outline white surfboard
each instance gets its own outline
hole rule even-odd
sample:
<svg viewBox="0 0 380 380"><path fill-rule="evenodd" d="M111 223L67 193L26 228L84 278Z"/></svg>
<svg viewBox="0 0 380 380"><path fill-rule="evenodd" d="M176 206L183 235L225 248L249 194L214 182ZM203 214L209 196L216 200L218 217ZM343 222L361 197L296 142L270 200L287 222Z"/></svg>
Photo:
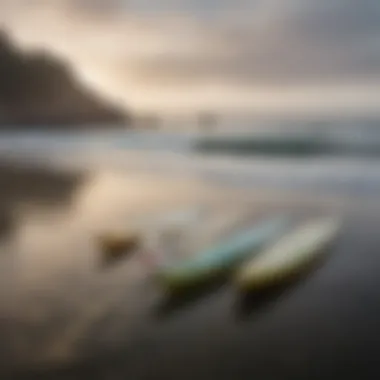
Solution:
<svg viewBox="0 0 380 380"><path fill-rule="evenodd" d="M235 274L234 281L238 288L245 290L252 290L274 285L301 271L306 266L312 262L318 255L322 254L325 247L332 241L339 231L340 224L338 220L329 218L325 218L306 223L281 239L241 266Z"/></svg>

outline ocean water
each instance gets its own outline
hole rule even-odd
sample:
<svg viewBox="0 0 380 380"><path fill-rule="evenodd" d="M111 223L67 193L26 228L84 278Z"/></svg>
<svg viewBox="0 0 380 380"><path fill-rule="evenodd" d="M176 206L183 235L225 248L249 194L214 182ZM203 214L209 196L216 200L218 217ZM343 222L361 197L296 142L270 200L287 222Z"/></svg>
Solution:
<svg viewBox="0 0 380 380"><path fill-rule="evenodd" d="M336 124L322 127L312 128L305 125L290 125L284 122L270 125L264 124L255 128L250 128L244 124L221 128L211 136L228 136L232 134L253 138L270 137L283 138L305 136L311 139L321 138L327 143L351 151L348 155L325 155L303 157L259 155L255 154L244 155L223 153L209 155L200 153L195 147L196 142L205 135L198 131L190 129L185 129L178 131L111 131L72 133L53 133L42 131L23 133L1 133L0 138L0 156L45 165L55 165L96 170L103 169L115 169L119 171L150 173L154 175L201 179L226 186L285 189L305 189L309 190L370 195L380 193L380 155L366 156L367 151L380 149L380 128L375 125Z"/></svg>

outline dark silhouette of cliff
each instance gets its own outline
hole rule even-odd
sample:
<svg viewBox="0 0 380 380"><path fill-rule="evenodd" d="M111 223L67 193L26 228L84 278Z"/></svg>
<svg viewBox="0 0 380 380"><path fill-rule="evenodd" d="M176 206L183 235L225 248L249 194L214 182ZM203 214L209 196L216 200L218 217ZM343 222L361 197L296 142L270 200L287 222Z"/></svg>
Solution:
<svg viewBox="0 0 380 380"><path fill-rule="evenodd" d="M127 114L88 89L76 79L69 66L52 55L46 52L24 52L15 45L6 32L0 30L0 128L10 127L15 128L30 128L34 126L46 126L50 128L83 128L87 126L91 128L107 124L123 126L129 121Z"/></svg>

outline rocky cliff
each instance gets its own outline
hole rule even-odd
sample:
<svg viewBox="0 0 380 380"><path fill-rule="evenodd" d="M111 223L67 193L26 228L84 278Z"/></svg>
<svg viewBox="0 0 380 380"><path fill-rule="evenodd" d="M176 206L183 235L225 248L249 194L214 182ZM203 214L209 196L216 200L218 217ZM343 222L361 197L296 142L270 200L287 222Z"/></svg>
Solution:
<svg viewBox="0 0 380 380"><path fill-rule="evenodd" d="M49 53L36 51L31 53L22 51L10 38L8 34L2 31L0 35L0 128L28 128L45 126L53 129L76 128L95 128L106 125L125 126L129 120L128 113L119 109L87 88L77 80L69 65L59 60Z"/></svg>

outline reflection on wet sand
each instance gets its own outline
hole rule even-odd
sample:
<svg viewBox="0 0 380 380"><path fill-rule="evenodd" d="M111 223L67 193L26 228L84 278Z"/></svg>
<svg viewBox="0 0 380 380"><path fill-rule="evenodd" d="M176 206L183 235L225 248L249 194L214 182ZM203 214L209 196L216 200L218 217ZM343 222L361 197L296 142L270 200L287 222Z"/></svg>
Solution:
<svg viewBox="0 0 380 380"><path fill-rule="evenodd" d="M185 310L189 307L193 307L194 303L199 303L208 298L212 294L217 293L224 285L225 287L227 282L225 276L217 276L219 277L214 277L207 281L193 285L177 292L164 293L162 298L161 298L156 306L155 313L158 319L167 319L174 316L179 312Z"/></svg>
<svg viewBox="0 0 380 380"><path fill-rule="evenodd" d="M203 309L212 295L226 299L225 286L216 283L211 287L178 300L168 299L166 304L164 291L149 281L143 261L138 254L119 261L116 265L106 268L102 267L100 249L95 237L104 230L125 231L130 227L151 228L151 220L170 211L202 204L207 210L207 216L197 225L191 248L195 251L209 245L230 230L269 213L288 212L298 216L328 212L340 213L349 203L343 199L336 201L315 201L274 197L269 194L255 194L231 190L217 190L200 182L161 180L138 176L126 176L108 172L93 176L67 190L69 203L61 198L63 193L60 185L58 207L38 207L35 196L26 203L29 207L19 208L15 228L2 248L1 260L1 310L3 317L0 326L5 338L0 344L0 353L4 353L0 365L5 369L12 369L13 364L25 369L30 367L45 368L48 364L72 365L84 358L117 346L127 348L142 336L152 333L152 339L161 332L160 321L169 323L177 317L186 318L186 314L198 308L197 300L201 300ZM155 318L158 304L165 318ZM187 320L191 331L192 322ZM226 319L220 315L221 321Z"/></svg>

